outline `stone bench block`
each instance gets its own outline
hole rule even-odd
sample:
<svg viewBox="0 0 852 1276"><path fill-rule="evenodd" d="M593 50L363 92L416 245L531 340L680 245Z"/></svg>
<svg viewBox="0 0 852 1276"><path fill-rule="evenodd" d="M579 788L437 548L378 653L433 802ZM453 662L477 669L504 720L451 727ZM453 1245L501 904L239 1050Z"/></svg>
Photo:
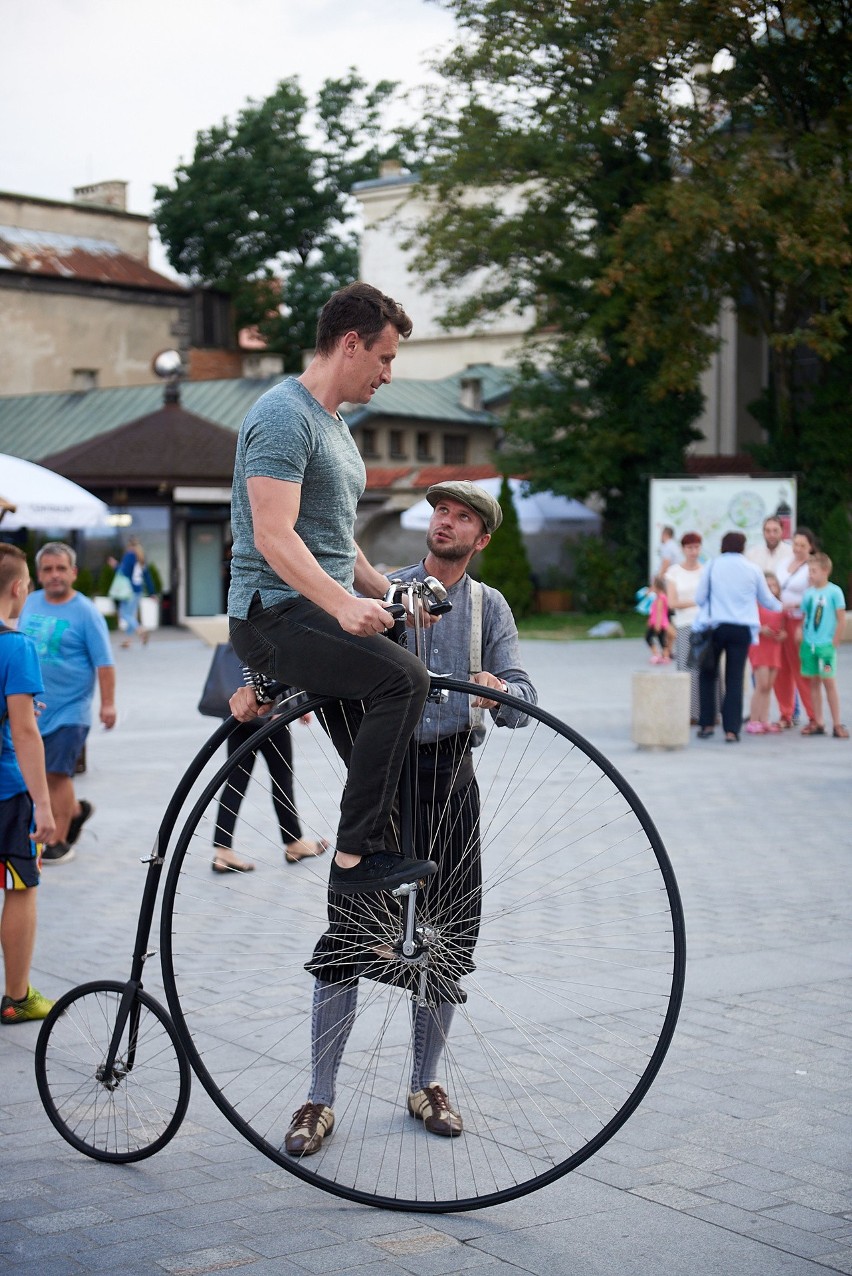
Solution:
<svg viewBox="0 0 852 1276"><path fill-rule="evenodd" d="M632 740L640 748L675 749L685 747L689 742L690 714L690 674L662 668L649 671L636 671L632 679Z"/></svg>

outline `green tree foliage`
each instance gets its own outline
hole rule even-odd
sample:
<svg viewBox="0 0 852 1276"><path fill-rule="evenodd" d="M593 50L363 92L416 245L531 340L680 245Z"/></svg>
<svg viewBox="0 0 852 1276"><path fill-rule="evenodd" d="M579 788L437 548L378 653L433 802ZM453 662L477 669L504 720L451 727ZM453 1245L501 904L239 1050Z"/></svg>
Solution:
<svg viewBox="0 0 852 1276"><path fill-rule="evenodd" d="M299 368L301 351L313 343L318 310L332 290L358 277L357 241L352 229L349 193L354 182L376 176L382 155L381 112L396 88L389 80L370 87L353 70L344 78L327 80L318 94L313 112L295 77L283 81L264 102L249 102L233 122L227 121L198 133L192 161L177 168L173 185L156 187L155 220L172 266L194 283L220 288L233 297L237 327L257 323L271 348L284 354L287 369Z"/></svg>
<svg viewBox="0 0 852 1276"><path fill-rule="evenodd" d="M662 353L660 385L691 384L704 362L710 330L723 298L735 303L742 319L768 338L773 371L775 408L782 430L795 430L795 354L803 346L827 365L844 350L852 320L850 150L850 48L852 12L847 0L739 0L735 5L661 0L644 30L624 34L628 46L665 67L666 124L678 177L655 187L622 223L608 276L611 286L622 290L630 310L625 339L636 358L650 350Z"/></svg>
<svg viewBox="0 0 852 1276"><path fill-rule="evenodd" d="M424 180L436 196L417 260L421 270L444 287L468 280L473 284L446 316L448 324L483 321L503 306L530 314L535 343L520 365L519 383L507 425L507 443L533 484L581 499L596 491L605 503L605 535L627 547L638 579L643 577L647 546L647 476L681 472L685 447L697 436L692 425L702 403L694 387L658 393L653 359L639 366L622 346L625 303L600 288L614 239L625 213L672 172L660 106L650 99L639 128L619 132L612 127L630 97L631 75L618 61L619 29L630 5L596 2L544 5L531 0L468 0L454 5L465 37L443 68L461 104L448 131L425 138Z"/></svg>
<svg viewBox="0 0 852 1276"><path fill-rule="evenodd" d="M763 418L769 432L770 455L760 458L773 470L802 469L810 452L825 453L829 437L815 403L843 379L852 313L849 231L850 11L848 0L736 0L551 0L446 0L462 27L462 40L443 66L451 87L440 127L424 137L424 180L434 193L434 210L424 231L418 266L437 283L470 288L447 315L448 323L484 321L502 306L530 313L537 340L521 371L521 387L508 428L524 452L533 481L579 497L598 489L606 499L606 531L611 538L635 547L637 572L642 570L647 475L679 472L700 403L696 386L716 343L719 306L733 304L744 326L767 336L772 380ZM828 508L849 496L849 465L834 474Z"/></svg>
<svg viewBox="0 0 852 1276"><path fill-rule="evenodd" d="M529 615L532 609L534 594L529 560L520 530L517 515L508 480L504 477L501 486L499 501L503 512L503 521L481 554L480 575L484 581L501 592L506 599L515 617L519 618Z"/></svg>
<svg viewBox="0 0 852 1276"><path fill-rule="evenodd" d="M625 612L632 607L635 595L636 579L633 556L624 545L608 544L599 537L584 536L574 545L574 570L573 591L576 610L587 613Z"/></svg>

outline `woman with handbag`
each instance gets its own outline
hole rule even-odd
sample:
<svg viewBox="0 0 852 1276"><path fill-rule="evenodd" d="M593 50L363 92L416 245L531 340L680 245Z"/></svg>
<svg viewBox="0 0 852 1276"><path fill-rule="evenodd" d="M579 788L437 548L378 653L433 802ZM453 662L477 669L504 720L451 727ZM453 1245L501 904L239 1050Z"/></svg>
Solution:
<svg viewBox="0 0 852 1276"><path fill-rule="evenodd" d="M120 646L126 649L131 647L133 635L137 633L142 645L147 645L148 632L139 622L139 606L144 588L149 596L155 595L153 580L146 564L144 550L137 538L131 535L128 539L126 551L117 568L109 593L118 605L119 626L124 635Z"/></svg>
<svg viewBox="0 0 852 1276"><path fill-rule="evenodd" d="M214 840L213 873L254 872L254 864L237 856L232 847L234 830L258 752L264 757L270 774L272 800L282 839L285 862L296 863L303 859L322 855L329 845L327 840L312 841L304 839L295 803L293 785L292 747L289 728L285 727L269 739L263 741L256 752L247 754L241 767L231 773L219 799ZM224 718L230 717L229 698L244 683L243 665L228 641L217 646L198 708L203 715ZM264 717L235 728L228 737L227 750L229 757L268 721ZM304 715L303 722L309 721L311 715Z"/></svg>
<svg viewBox="0 0 852 1276"><path fill-rule="evenodd" d="M689 652L689 638L698 610L695 599L702 567L700 560L702 537L696 532L687 532L681 539L683 561L670 566L665 575L668 603L675 629L675 657L677 670L691 673L690 700L690 716L692 724L697 724L699 717L699 686L698 671L687 663Z"/></svg>
<svg viewBox="0 0 852 1276"><path fill-rule="evenodd" d="M714 735L715 691L721 657L725 656L724 692L722 702L722 722L726 742L738 742L743 720L743 684L745 667L750 646L757 638L760 627L758 603L773 612L782 610L782 603L772 595L761 570L744 557L746 538L742 532L728 532L722 539L720 557L714 560L709 570L700 577L695 602L705 609L711 635L711 645L699 673L700 723L698 737L703 739Z"/></svg>

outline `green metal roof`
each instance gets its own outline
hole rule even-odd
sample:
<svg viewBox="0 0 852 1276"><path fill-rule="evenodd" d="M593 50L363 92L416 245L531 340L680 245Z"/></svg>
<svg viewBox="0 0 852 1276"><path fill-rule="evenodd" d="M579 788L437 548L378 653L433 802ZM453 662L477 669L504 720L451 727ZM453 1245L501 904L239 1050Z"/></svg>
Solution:
<svg viewBox="0 0 852 1276"><path fill-rule="evenodd" d="M159 383L149 386L91 390L84 392L53 393L0 397L0 451L35 461L91 439L160 408L163 402L163 385ZM248 409L262 393L282 378L245 379L187 382L181 385L181 404L187 410L237 432Z"/></svg>
<svg viewBox="0 0 852 1276"><path fill-rule="evenodd" d="M0 397L0 451L33 461L57 454L159 409L163 401L163 385L159 383L148 386L99 389L81 392L47 393ZM358 405L343 413L352 427L376 416L452 422L458 424L495 425L498 419L486 408L477 412L460 406L460 381L474 377L481 379L484 405L504 399L510 389L509 371L488 365L478 365L438 381L399 379L384 387L369 405ZM237 432L247 411L261 394L284 378L277 376L263 379L245 378L181 383L181 404L187 411Z"/></svg>
<svg viewBox="0 0 852 1276"><path fill-rule="evenodd" d="M370 417L385 416L469 424L493 425L498 422L487 404L503 400L510 391L509 370L486 365L475 365L442 380L396 379L382 389L369 404L356 406L342 413L352 427L362 424ZM482 385L483 408L479 411L466 408L460 404L461 383L469 379L479 379Z"/></svg>
<svg viewBox="0 0 852 1276"><path fill-rule="evenodd" d="M491 364L477 364L468 366L463 370L445 379L445 383L454 386L458 394L463 380L479 379L481 383L483 404L487 408L507 399L512 389L515 373L512 368L502 367Z"/></svg>

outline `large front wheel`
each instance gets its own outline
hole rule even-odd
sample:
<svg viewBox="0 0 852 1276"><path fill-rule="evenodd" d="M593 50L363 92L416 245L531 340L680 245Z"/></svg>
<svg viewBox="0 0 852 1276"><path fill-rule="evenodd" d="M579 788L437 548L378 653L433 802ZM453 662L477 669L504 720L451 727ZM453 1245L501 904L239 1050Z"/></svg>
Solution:
<svg viewBox="0 0 852 1276"><path fill-rule="evenodd" d="M164 891L161 941L166 991L178 1033L204 1086L238 1130L269 1157L307 1182L348 1199L399 1210L440 1211L478 1208L528 1193L579 1166L616 1132L649 1089L672 1037L682 994L685 958L684 926L674 874L658 833L632 789L592 745L541 709L530 709L528 725L516 729L490 727L484 744L467 755L462 736L446 747L438 763L421 749L414 817L419 852L437 859L441 871L418 901L415 957L402 954L402 909L389 896L372 897L336 925L331 964L314 967L316 942L328 926L328 858L285 864L266 768L257 753L263 738L293 760L293 791L305 839L333 838L345 771L329 737L340 739L340 705L315 700L311 727L295 724L305 705L287 710L232 755L201 793L178 838ZM357 993L337 1078L334 1131L316 1155L293 1159L282 1148L292 1115L308 1098L313 1066L322 1062L323 1042L311 1043L313 978L306 965ZM418 1014L450 1004L434 1077L465 1123L460 1137L437 1137L408 1111ZM218 875L209 870L220 806L242 792L234 849L256 863L255 872ZM479 695L481 689L451 680L434 682L452 695ZM441 733L442 703L428 704L429 726Z"/></svg>

